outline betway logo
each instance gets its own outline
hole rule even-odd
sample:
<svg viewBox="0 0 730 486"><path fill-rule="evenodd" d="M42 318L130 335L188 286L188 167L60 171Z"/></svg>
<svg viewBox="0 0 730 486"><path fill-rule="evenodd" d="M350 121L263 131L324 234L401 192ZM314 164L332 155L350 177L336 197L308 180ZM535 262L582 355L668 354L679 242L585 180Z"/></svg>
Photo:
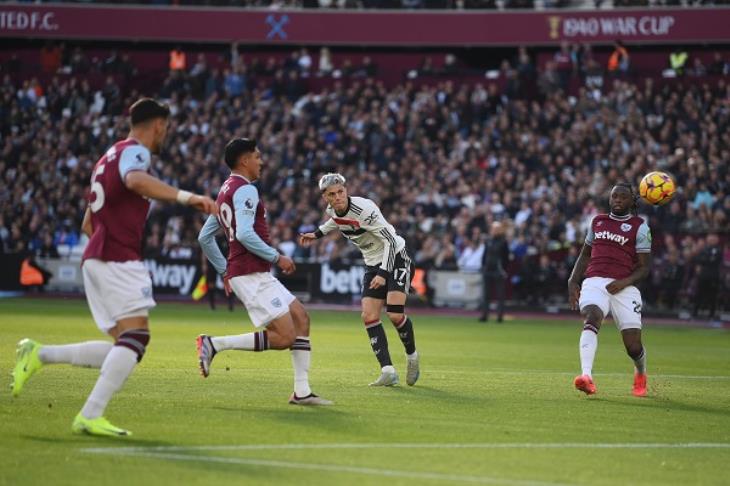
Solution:
<svg viewBox="0 0 730 486"><path fill-rule="evenodd" d="M329 294L333 293L346 294L358 294L361 289L362 281L364 274L364 268L355 265L347 270L342 270L336 271L331 269L329 265L325 263L321 268L320 290L324 293Z"/></svg>
<svg viewBox="0 0 730 486"><path fill-rule="evenodd" d="M153 260L148 259L144 262L151 275L152 281L154 287L168 287L177 288L180 294L188 294L191 290L192 285L195 272L195 266L191 265L175 264L160 264Z"/></svg>
<svg viewBox="0 0 730 486"><path fill-rule="evenodd" d="M601 239L610 240L618 243L622 245L626 244L629 240L629 238L624 236L619 235L608 231L603 231L595 233L595 239Z"/></svg>

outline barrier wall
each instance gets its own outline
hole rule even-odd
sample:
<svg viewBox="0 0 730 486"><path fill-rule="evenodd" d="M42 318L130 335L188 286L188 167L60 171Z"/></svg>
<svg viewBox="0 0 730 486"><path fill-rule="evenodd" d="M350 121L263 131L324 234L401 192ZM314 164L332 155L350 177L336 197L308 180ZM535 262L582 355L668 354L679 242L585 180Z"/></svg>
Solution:
<svg viewBox="0 0 730 486"><path fill-rule="evenodd" d="M311 301L344 304L359 304L361 296L361 287L365 269L361 263L334 262L330 263L297 263L297 273L290 276L276 275L286 287L305 301ZM481 275L451 271L432 270L427 273L427 284L431 291L433 304L438 307L452 307L474 309L478 307L482 289ZM165 295L191 299L191 294L202 274L199 259L146 258L144 262L150 273L155 295ZM83 281L80 262L67 259L36 258L33 262L51 275L44 288L47 292L83 293ZM24 259L18 255L2 255L0 259L3 277L0 281L0 290L22 290L19 280L20 262Z"/></svg>

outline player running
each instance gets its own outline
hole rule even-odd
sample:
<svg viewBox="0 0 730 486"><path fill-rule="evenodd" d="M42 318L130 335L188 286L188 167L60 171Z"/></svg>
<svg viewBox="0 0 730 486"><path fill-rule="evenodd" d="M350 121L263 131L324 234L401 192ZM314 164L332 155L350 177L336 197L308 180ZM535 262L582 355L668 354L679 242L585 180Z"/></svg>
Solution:
<svg viewBox="0 0 730 486"><path fill-rule="evenodd" d="M259 198L258 190L252 183L260 177L262 163L261 154L254 140L236 138L225 146L225 162L231 170L231 174L221 187L216 203L219 209L218 217L209 217L200 232L198 239L207 258L223 278L226 295L233 291L244 304L255 327L263 330L240 335L218 336L199 335L197 339L197 349L202 377L209 376L211 363L217 353L226 350L264 351L270 349L281 350L290 349L294 371L294 390L288 403L300 405L329 405L333 403L313 393L309 385L308 374L311 358L311 347L309 335L310 319L303 306L271 273L272 264L277 265L286 275L295 272L295 265L293 261L270 246L269 232L264 204ZM228 260L224 257L215 240L215 234L222 227L229 244Z"/></svg>
<svg viewBox="0 0 730 486"><path fill-rule="evenodd" d="M128 138L114 144L95 165L92 177L88 205L81 228L90 238L82 258L82 270L86 297L93 317L99 329L113 338L114 342L92 341L63 345L43 345L26 338L18 344L16 365L13 372L12 394L17 397L30 377L45 364L66 363L77 366L100 368L100 375L84 406L72 423L72 432L106 436L132 435L129 431L112 425L103 415L109 401L121 388L145 353L149 340L148 311L156 305L152 295L152 284L149 273L141 259L142 238L151 199L185 204L212 215L218 210L212 199L172 187L149 174L152 153L159 153L166 136L170 111L168 107L150 98L142 98L130 107L131 130Z"/></svg>
<svg viewBox="0 0 730 486"><path fill-rule="evenodd" d="M381 366L381 376L370 386L391 386L399 383L399 379L390 357L386 335L380 319L384 303L389 318L396 328L407 353L407 370L406 383L413 386L419 378L419 358L416 349L414 332L411 319L405 315L405 305L412 275L413 265L405 247L405 241L385 219L377 205L369 199L348 196L344 178L341 174L331 173L323 176L319 182L319 188L328 205L326 212L331 218L316 231L300 235L300 245L307 247L315 240L337 229L361 250L366 266L363 282L362 316L373 351Z"/></svg>
<svg viewBox="0 0 730 486"><path fill-rule="evenodd" d="M599 214L593 219L584 244L568 282L569 302L573 310L578 306L585 320L579 347L582 374L575 378L574 386L588 395L596 393L596 387L592 378L592 367L598 344L597 336L604 318L610 312L621 332L626 351L635 363L633 395L643 397L647 393L646 353L641 340L641 314L642 300L640 291L633 285L649 274L651 261L651 235L649 227L642 218L636 216L637 198L630 184L620 183L613 187L610 196L610 214Z"/></svg>

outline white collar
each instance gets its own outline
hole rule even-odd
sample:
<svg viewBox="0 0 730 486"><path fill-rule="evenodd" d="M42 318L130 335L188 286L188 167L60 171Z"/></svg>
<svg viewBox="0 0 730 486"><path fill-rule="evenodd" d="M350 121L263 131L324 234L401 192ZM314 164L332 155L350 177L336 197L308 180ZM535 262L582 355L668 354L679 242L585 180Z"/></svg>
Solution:
<svg viewBox="0 0 730 486"><path fill-rule="evenodd" d="M630 214L625 215L627 216L619 216L612 214L614 213L609 213L609 217L614 220L619 221L626 221L630 219L632 215Z"/></svg>
<svg viewBox="0 0 730 486"><path fill-rule="evenodd" d="M248 179L241 175L236 173L231 172L231 177L237 177L241 178L246 181L246 182L250 184L252 182L248 180Z"/></svg>

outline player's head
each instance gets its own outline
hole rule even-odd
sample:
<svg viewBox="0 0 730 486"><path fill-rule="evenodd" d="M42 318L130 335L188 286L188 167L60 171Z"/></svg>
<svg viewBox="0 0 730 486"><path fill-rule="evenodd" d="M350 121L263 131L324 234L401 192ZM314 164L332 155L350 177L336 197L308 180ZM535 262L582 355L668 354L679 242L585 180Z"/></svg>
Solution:
<svg viewBox="0 0 730 486"><path fill-rule="evenodd" d="M335 211L340 212L344 211L347 207L348 203L348 197L347 190L345 186L346 178L338 173L329 173L322 176L319 181L319 188L322 193L324 199Z"/></svg>
<svg viewBox="0 0 730 486"><path fill-rule="evenodd" d="M611 191L609 203L611 213L617 216L624 216L632 213L636 214L637 210L638 196L634 191L632 186L630 183L622 182L615 185Z"/></svg>
<svg viewBox="0 0 730 486"><path fill-rule="evenodd" d="M170 110L168 106L151 98L142 98L132 104L129 110L132 130L141 134L146 134L147 139L145 145L149 144L148 149L154 153L159 153L163 145L167 133L168 121L170 114Z"/></svg>
<svg viewBox="0 0 730 486"><path fill-rule="evenodd" d="M262 164L261 154L258 148L255 140L244 138L235 138L228 142L225 148L224 157L226 165L232 170L239 172L250 181L257 180L260 176Z"/></svg>

